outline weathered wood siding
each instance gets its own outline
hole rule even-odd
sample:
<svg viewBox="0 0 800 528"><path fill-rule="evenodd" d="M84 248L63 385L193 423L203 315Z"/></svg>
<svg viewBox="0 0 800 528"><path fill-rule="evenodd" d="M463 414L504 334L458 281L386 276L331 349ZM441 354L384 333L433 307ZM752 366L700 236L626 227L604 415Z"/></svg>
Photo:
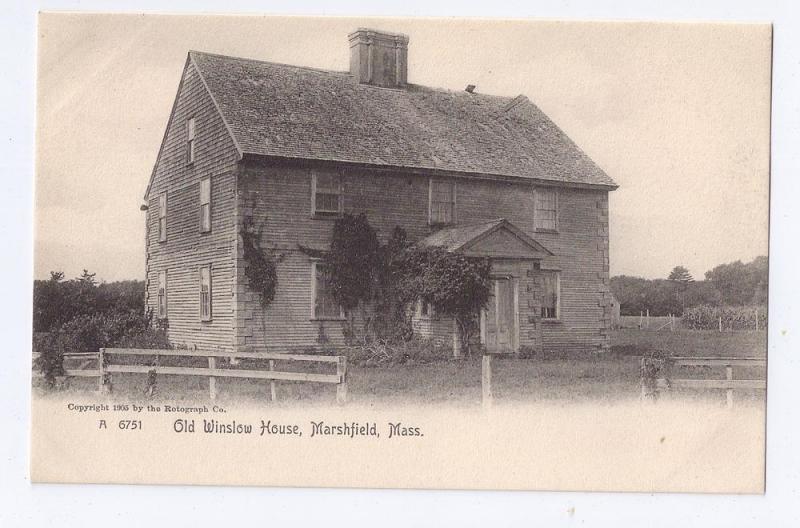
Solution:
<svg viewBox="0 0 800 528"><path fill-rule="evenodd" d="M535 232L533 225L534 186L525 182L516 183L460 178L456 186L457 220L460 225L504 217L556 254L542 261L542 269L558 269L561 273L561 317L559 321L540 321L539 314L541 295L541 273L533 268L532 262L498 261L494 267L518 279L519 299L520 345L543 349L596 349L608 347L610 318L610 296L608 286L608 221L607 190L564 188L558 190L558 232ZM311 315L312 283L311 258L300 250L299 245L323 250L329 246L334 220L330 218L313 218L311 214L311 171L306 167L249 163L243 170L238 189L240 220L246 215L252 216L256 226L263 230L262 246L271 248L279 257L278 270L279 283L276 298L266 311L262 311L256 295L249 293L244 275L240 272L237 286L238 312L243 315L237 322L236 343L241 346L294 347L319 346L321 334L328 343L341 343L343 323L336 321L313 321ZM382 241L386 241L395 225L404 228L412 240L428 236L428 177L423 175L347 169L343 174L343 202L345 211L354 213L365 212ZM420 331L436 335L446 331L447 321L431 324L420 321L417 325ZM245 266L240 254L238 266Z"/></svg>
<svg viewBox="0 0 800 528"><path fill-rule="evenodd" d="M187 63L148 194L146 276L146 306L157 312L158 272L167 271L167 314L170 341L178 345L232 349L234 344L234 308L235 260L237 240L236 221L236 190L238 151L192 63ZM212 287L212 317L210 321L200 321L199 267L211 265ZM211 232L200 233L200 179L211 177ZM193 116L196 120L196 156L193 164L187 165L186 142L186 121ZM158 235L159 194L167 192L167 240L160 243Z"/></svg>

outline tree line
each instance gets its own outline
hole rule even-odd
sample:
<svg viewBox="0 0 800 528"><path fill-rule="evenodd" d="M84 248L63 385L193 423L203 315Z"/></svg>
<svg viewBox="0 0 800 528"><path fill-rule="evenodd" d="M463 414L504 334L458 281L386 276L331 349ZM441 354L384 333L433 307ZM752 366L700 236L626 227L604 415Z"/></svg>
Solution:
<svg viewBox="0 0 800 528"><path fill-rule="evenodd" d="M767 305L768 283L768 257L760 256L747 263L739 261L718 265L705 273L704 280L694 280L689 270L682 266L675 266L665 279L648 279L623 275L612 277L610 283L612 292L620 304L620 314L625 315L637 315L648 310L651 315L683 314L686 310L699 306L763 306Z"/></svg>

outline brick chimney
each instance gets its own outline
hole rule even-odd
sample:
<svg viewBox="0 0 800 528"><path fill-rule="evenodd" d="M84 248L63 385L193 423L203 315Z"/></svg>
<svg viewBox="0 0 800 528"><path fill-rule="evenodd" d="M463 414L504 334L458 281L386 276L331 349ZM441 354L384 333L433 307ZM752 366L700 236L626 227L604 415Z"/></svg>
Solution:
<svg viewBox="0 0 800 528"><path fill-rule="evenodd" d="M350 72L361 83L390 88L401 88L407 83L407 47L409 39L407 35L384 32L370 29L360 28L348 35L350 46Z"/></svg>

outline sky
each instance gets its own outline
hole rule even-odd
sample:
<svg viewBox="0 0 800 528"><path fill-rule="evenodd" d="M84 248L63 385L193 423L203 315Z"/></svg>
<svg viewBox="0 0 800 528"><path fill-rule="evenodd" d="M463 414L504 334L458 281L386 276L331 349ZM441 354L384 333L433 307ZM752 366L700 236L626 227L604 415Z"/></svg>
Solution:
<svg viewBox="0 0 800 528"><path fill-rule="evenodd" d="M348 33L360 26L409 34L409 83L459 90L473 83L479 92L510 96L526 94L621 186L610 194L610 273L663 279L675 265L685 265L697 279L717 264L767 255L769 186L770 32L768 25L609 23L436 19L292 18L209 16L42 14L39 21L34 269L35 278L47 278L51 270L64 271L69 279L87 269L103 280L141 279L144 275L144 214L139 209L160 144L188 49L343 71L349 68Z"/></svg>

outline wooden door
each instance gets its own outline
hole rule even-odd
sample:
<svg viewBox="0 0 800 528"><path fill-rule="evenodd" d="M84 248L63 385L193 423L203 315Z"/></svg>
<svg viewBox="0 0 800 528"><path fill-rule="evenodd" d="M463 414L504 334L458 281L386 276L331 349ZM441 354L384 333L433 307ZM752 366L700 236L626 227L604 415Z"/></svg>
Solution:
<svg viewBox="0 0 800 528"><path fill-rule="evenodd" d="M485 332L487 349L494 351L512 352L514 348L515 320L514 293L512 280L506 278L498 278L494 280L493 294L489 301L485 316Z"/></svg>

